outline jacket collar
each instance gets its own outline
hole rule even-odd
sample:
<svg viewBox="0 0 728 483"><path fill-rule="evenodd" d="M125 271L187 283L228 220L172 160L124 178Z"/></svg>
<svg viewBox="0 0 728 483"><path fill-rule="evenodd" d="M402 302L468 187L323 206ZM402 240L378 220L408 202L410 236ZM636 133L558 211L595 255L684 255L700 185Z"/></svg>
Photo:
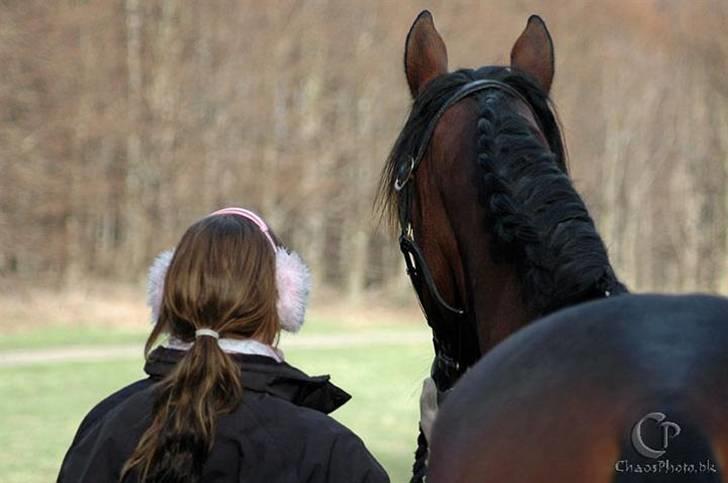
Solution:
<svg viewBox="0 0 728 483"><path fill-rule="evenodd" d="M244 389L267 394L286 400L294 404L316 410L328 414L346 403L351 397L348 393L331 383L329 375L317 376L309 376L285 362L277 362L273 359L265 356L244 354L228 354L239 366L243 374ZM158 347L149 354L144 368L145 372L154 379L162 379L171 372L178 361L184 356L186 352L162 347Z"/></svg>

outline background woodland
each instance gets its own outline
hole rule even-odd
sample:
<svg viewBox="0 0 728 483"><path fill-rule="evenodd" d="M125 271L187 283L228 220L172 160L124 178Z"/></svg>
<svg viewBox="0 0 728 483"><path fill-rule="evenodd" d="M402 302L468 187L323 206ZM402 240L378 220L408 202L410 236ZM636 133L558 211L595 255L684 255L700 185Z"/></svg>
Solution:
<svg viewBox="0 0 728 483"><path fill-rule="evenodd" d="M564 128L573 176L598 223L620 275L635 290L728 292L728 2L722 0L490 1L332 0L219 0L200 2L173 0L0 0L0 288L18 283L62 287L102 280L139 283L154 255L175 243L189 224L215 208L234 203L261 211L280 236L307 259L320 286L334 288L353 301L369 290L398 294L409 290L395 240L372 209L376 183L387 154L406 117L410 101L402 69L403 43L409 26L420 9L429 7L448 46L451 68L506 62L511 47L531 12L544 16L554 39L557 63L553 95Z"/></svg>

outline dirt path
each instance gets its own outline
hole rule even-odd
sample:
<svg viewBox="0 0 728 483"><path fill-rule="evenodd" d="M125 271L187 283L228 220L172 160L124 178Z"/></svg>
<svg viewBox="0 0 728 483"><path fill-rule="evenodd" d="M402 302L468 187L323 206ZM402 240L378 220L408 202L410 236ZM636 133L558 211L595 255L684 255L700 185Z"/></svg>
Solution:
<svg viewBox="0 0 728 483"><path fill-rule="evenodd" d="M58 362L90 362L112 360L141 359L143 351L141 344L127 344L121 345L66 346L62 347L21 350L0 351L0 368L9 367L15 367ZM373 345L395 346L400 345L425 344L430 341L430 336L426 331L392 331L370 332L359 334L314 335L308 336L301 335L284 337L279 345L284 351L288 348L304 348L302 349L357 347Z"/></svg>

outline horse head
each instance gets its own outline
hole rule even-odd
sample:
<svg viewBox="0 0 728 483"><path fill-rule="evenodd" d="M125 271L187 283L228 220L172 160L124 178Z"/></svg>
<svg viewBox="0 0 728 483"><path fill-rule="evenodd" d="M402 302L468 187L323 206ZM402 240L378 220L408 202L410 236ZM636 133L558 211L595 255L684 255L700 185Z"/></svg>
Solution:
<svg viewBox="0 0 728 483"><path fill-rule="evenodd" d="M407 36L404 59L406 78L414 101L411 112L387 160L380 186L380 198L400 227L408 266L420 277L414 280L423 309L441 342L459 363L470 364L500 341L531 320L569 305L626 291L611 268L606 249L583 202L569 178L563 141L557 118L548 97L554 73L553 45L544 21L533 15L511 49L511 66L489 66L448 72L447 47L436 29L430 12L424 11L417 17ZM446 340L459 335L459 340Z"/></svg>
<svg viewBox="0 0 728 483"><path fill-rule="evenodd" d="M435 27L431 13L424 11L415 20L406 39L404 62L406 78L413 100L409 116L391 151L382 174L378 199L394 225L399 225L400 242L409 273L432 332L436 355L431 374L441 396L468 368L495 345L532 320L573 304L627 292L610 265L607 251L583 202L569 178L564 144L557 117L548 96L554 74L554 46L543 19L533 15L511 49L510 65L448 71L447 46Z"/></svg>

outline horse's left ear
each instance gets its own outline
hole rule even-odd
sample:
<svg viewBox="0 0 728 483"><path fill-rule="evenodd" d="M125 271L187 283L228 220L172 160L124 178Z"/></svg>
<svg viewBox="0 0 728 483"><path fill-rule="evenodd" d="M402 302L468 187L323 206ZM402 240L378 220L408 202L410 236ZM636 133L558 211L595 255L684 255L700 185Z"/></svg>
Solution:
<svg viewBox="0 0 728 483"><path fill-rule="evenodd" d="M406 40L404 61L407 80L413 98L418 95L429 81L438 76L448 72L448 63L447 50L444 42L435 28L432 16L429 11L425 10L418 15L411 27Z"/></svg>
<svg viewBox="0 0 728 483"><path fill-rule="evenodd" d="M545 92L549 93L554 74L554 54L552 40L544 22L538 15L532 15L528 20L526 28L514 44L511 53L511 67L529 74L538 81Z"/></svg>

